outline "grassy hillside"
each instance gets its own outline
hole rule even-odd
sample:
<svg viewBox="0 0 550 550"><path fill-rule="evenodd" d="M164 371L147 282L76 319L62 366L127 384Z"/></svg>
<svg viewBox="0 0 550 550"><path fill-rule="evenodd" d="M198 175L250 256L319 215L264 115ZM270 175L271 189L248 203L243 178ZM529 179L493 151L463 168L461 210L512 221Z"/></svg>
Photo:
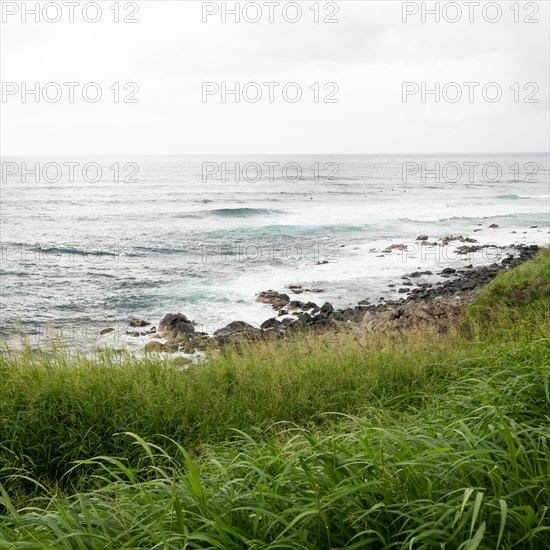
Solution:
<svg viewBox="0 0 550 550"><path fill-rule="evenodd" d="M550 251L542 251L534 260L498 277L484 289L457 329L444 337L426 333L378 336L358 343L351 335L303 335L275 343L263 343L210 356L207 364L185 369L176 362L105 355L97 358L70 359L59 353L4 355L0 362L0 548L377 548L548 549L550 537Z"/></svg>

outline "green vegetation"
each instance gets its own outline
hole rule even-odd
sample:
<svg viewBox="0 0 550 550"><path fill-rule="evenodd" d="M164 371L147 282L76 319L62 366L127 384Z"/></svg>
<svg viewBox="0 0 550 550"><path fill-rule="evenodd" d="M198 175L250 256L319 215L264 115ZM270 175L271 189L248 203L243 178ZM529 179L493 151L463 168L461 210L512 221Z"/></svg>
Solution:
<svg viewBox="0 0 550 550"><path fill-rule="evenodd" d="M350 335L298 335L292 340L257 344L210 354L206 364L185 368L176 361L105 354L94 358L70 358L60 352L5 354L0 361L0 549L239 548L508 549L549 549L550 539L550 251L543 251L532 261L502 275L484 289L456 330L444 336L431 334L388 335L359 340Z"/></svg>
<svg viewBox="0 0 550 550"><path fill-rule="evenodd" d="M550 319L550 252L547 248L540 253L535 260L526 263L499 276L485 287L475 301L470 307L463 321L464 327L478 338L491 339L495 341L522 337L533 334L542 326L548 326Z"/></svg>

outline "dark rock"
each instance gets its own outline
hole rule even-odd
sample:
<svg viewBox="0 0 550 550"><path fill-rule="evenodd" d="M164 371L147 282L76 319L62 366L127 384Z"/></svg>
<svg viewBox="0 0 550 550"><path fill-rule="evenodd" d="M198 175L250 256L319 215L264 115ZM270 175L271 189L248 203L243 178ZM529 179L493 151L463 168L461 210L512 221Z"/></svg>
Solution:
<svg viewBox="0 0 550 550"><path fill-rule="evenodd" d="M499 225L497 224L493 224L489 225L489 228L499 228Z"/></svg>
<svg viewBox="0 0 550 550"><path fill-rule="evenodd" d="M466 254L476 252L482 250L483 246L472 245L474 246L468 246L464 245L457 248L457 252L460 254Z"/></svg>
<svg viewBox="0 0 550 550"><path fill-rule="evenodd" d="M138 319L132 319L129 324L132 327L144 327L150 325L150 323L146 321Z"/></svg>
<svg viewBox="0 0 550 550"><path fill-rule="evenodd" d="M106 329L102 329L99 334L102 335L108 334L113 332L116 330L113 328L104 328Z"/></svg>
<svg viewBox="0 0 550 550"><path fill-rule="evenodd" d="M255 339L261 336L263 331L243 321L233 321L226 326L214 332L214 335L220 344L235 343L244 339Z"/></svg>
<svg viewBox="0 0 550 550"><path fill-rule="evenodd" d="M329 315L333 313L334 313L334 308L331 303L326 302L321 306L320 310L322 314Z"/></svg>
<svg viewBox="0 0 550 550"><path fill-rule="evenodd" d="M184 334L193 334L195 331L193 324L185 315L179 313L177 314L167 314L161 321L159 325L159 331L165 333L168 338L174 338Z"/></svg>
<svg viewBox="0 0 550 550"><path fill-rule="evenodd" d="M382 251L385 253L389 253L393 251L394 250L406 250L407 248L408 247L404 244L392 244Z"/></svg>
<svg viewBox="0 0 550 550"><path fill-rule="evenodd" d="M324 265L329 263L329 261L327 260L323 260L321 261L317 261L315 265Z"/></svg>
<svg viewBox="0 0 550 550"><path fill-rule="evenodd" d="M320 316L315 318L314 318L312 322L312 326L316 329L324 329L335 328L336 324L335 323L332 319Z"/></svg>
<svg viewBox="0 0 550 550"><path fill-rule="evenodd" d="M441 272L443 274L453 274L457 271L455 269L447 267L448 268L444 268Z"/></svg>
<svg viewBox="0 0 550 550"><path fill-rule="evenodd" d="M264 330L263 336L268 339L276 339L284 337L286 333L285 327L281 324L281 328L274 327L270 328Z"/></svg>
<svg viewBox="0 0 550 550"><path fill-rule="evenodd" d="M263 329L277 328L281 326L282 323L277 319L275 318L270 318L262 323L260 326Z"/></svg>
<svg viewBox="0 0 550 550"><path fill-rule="evenodd" d="M288 295L271 290L261 292L256 296L256 301L262 303L270 304L274 309L279 310L281 309L289 303L290 299Z"/></svg>
<svg viewBox="0 0 550 550"><path fill-rule="evenodd" d="M427 236L429 235L420 235L415 239L418 241L427 241L429 237Z"/></svg>
<svg viewBox="0 0 550 550"><path fill-rule="evenodd" d="M309 313L302 313L297 319L295 324L298 324L303 326L311 323L313 318L312 317Z"/></svg>
<svg viewBox="0 0 550 550"><path fill-rule="evenodd" d="M469 290L475 288L477 285L477 281L473 280L469 280L467 281L461 282L460 285L461 290Z"/></svg>

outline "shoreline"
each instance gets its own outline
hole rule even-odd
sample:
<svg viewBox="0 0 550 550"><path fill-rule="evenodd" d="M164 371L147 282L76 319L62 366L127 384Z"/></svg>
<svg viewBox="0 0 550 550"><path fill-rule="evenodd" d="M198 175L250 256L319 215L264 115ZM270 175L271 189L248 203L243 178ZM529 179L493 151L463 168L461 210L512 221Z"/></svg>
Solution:
<svg viewBox="0 0 550 550"><path fill-rule="evenodd" d="M280 338L304 329L318 331L353 331L359 334L389 330L403 330L418 326L432 330L444 331L446 326L461 315L480 289L500 272L529 260L543 247L533 244L515 243L505 246L481 244L475 239L461 235L449 236L430 241L428 235L419 235L415 242L388 244L384 248L368 250L374 257L387 257L394 266L397 255L401 255L401 262L418 267L416 271L403 272L397 277L395 268L386 282L386 291L358 301L353 305L337 308L330 301L317 299L330 293L330 289L290 284L276 290L264 290L250 297L251 301L267 306L265 320L261 323L238 320L217 324L201 324L200 319L190 319L183 313L166 313L160 322L154 323L141 319L82 328L82 335L58 333L63 331L51 326L52 337L46 330L33 342L33 336L21 329L18 340L3 339L3 348L12 349L20 346L43 349L59 346L72 351L92 351L109 350L119 353L141 354L154 352L171 356L182 356L194 361L200 358L208 348L246 340ZM425 259L434 253L439 260L431 265ZM273 313L269 317L269 306Z"/></svg>
<svg viewBox="0 0 550 550"><path fill-rule="evenodd" d="M524 263L533 258L542 248L537 245L526 245L520 244L509 247L516 253L509 253L498 263L480 266L467 265L464 269L445 267L436 274L430 271L418 271L402 274L399 293L406 295L401 298L387 300L381 296L376 304L366 298L353 307L335 309L328 301L320 305L311 301L306 302L292 298L288 293L270 290L260 292L256 297L256 301L271 306L276 314L265 321L258 327L241 320L233 321L211 334L195 331L196 323L180 313L168 313L160 322L158 331L138 334L142 336L147 335L156 339L144 345L142 352L197 354L213 346L223 347L228 344L236 344L244 340L248 341L283 338L300 330L313 330L321 332L351 330L357 333L381 332L389 330L406 330L421 328L443 332L455 321L461 317L482 288L499 274ZM301 285L289 285L290 293L301 294ZM433 283L424 281L426 276L440 278ZM463 242L473 242L467 239L460 237ZM485 245L475 245L479 250Z"/></svg>

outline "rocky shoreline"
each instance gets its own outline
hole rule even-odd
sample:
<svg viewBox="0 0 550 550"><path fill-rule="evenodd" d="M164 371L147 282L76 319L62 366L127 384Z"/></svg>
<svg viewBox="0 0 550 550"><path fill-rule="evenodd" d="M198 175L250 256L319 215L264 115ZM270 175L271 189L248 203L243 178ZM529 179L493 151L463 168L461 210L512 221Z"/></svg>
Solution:
<svg viewBox="0 0 550 550"><path fill-rule="evenodd" d="M380 298L378 304L363 299L355 307L336 309L329 302L319 305L311 301L305 302L293 299L285 292L270 290L259 293L255 301L269 305L278 313L257 327L243 321L234 321L211 334L196 331L197 324L180 313L166 315L159 324L158 330L154 327L141 331L150 324L136 318L129 323L134 330L126 332L131 336L149 336L152 340L143 347L142 352L186 353L191 354L213 347L220 347L245 341L283 338L300 330L327 331L355 330L364 333L407 330L418 328L442 332L464 314L465 310L481 289L497 275L532 258L540 250L537 245L519 245L509 246L512 251L498 263L476 267L470 265L457 269L446 267L436 274L429 271L419 271L403 274L398 292L404 296L393 301ZM483 246L470 244L475 240L458 237L447 237L447 244L451 240L466 243L457 248L464 253L471 252L474 246L479 251ZM304 289L299 285L290 285L288 289L293 294L322 292L322 289ZM436 275L441 279L435 282L426 282L425 277ZM417 240L427 244L427 237L420 235ZM386 250L390 251L399 245L393 245Z"/></svg>

